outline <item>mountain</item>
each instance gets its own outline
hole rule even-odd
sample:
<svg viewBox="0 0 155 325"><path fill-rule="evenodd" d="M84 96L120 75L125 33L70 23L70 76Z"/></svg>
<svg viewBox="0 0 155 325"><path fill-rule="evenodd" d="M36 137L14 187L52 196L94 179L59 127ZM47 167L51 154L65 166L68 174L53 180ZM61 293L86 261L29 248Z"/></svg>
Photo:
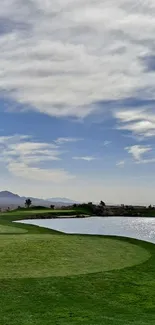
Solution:
<svg viewBox="0 0 155 325"><path fill-rule="evenodd" d="M47 201L52 202L53 204L53 202L57 203L72 204L77 203L79 202L66 198L56 197L54 198L48 198Z"/></svg>
<svg viewBox="0 0 155 325"><path fill-rule="evenodd" d="M8 207L13 208L17 208L18 206L22 206L21 207L25 205L25 200L28 198L30 198L32 202L32 205L50 207L50 204L52 204L58 207L65 205L70 205L77 202L64 198L59 198L43 199L31 197L22 197L18 195L8 191L1 191L0 194L0 208L6 208Z"/></svg>
<svg viewBox="0 0 155 325"><path fill-rule="evenodd" d="M20 198L20 196L11 192L7 191L1 191L0 194L0 198Z"/></svg>

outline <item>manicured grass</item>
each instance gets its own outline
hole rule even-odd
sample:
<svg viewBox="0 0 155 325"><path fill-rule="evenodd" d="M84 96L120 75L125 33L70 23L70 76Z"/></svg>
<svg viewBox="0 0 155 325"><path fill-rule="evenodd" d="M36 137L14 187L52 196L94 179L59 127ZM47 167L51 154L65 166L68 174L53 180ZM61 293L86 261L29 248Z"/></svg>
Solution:
<svg viewBox="0 0 155 325"><path fill-rule="evenodd" d="M0 235L0 325L7 325L127 325L154 325L155 321L155 245L131 239L110 237L94 236L85 236L63 235L48 229L32 226L20 224L20 228L28 231L28 234L4 235ZM0 224L3 226L12 226L11 220L16 220L16 216L12 217L8 214L6 217L0 216ZM20 229L18 224L13 224L13 227ZM17 219L23 216L17 216Z"/></svg>
<svg viewBox="0 0 155 325"><path fill-rule="evenodd" d="M30 209L26 209L21 211L19 210L15 210L14 212L14 210L7 213L3 213L3 215L21 216L25 215L42 214L49 214L49 213L54 215L55 214L60 213L62 215L66 213L71 214L71 213L76 214L77 211L75 210L67 210L63 209L65 210L57 209L53 210L49 209L38 210Z"/></svg>
<svg viewBox="0 0 155 325"><path fill-rule="evenodd" d="M85 210L75 209L77 210L72 210L58 209L54 210L50 209L46 209L40 210L42 209L37 210L31 209L26 209L22 210L13 210L8 212L2 213L0 213L0 219L5 221L10 220L8 221L19 220L26 218L38 218L38 216L43 217L51 217L64 216L69 217L74 215L74 216L83 214L87 214L89 215Z"/></svg>
<svg viewBox="0 0 155 325"><path fill-rule="evenodd" d="M0 278L9 278L42 277L61 276L93 273L115 269L119 269L137 264L142 263L150 257L148 251L138 246L125 242L120 241L116 239L103 238L102 236L98 237L86 236L63 236L61 235L53 236L46 234L41 235L9 236L0 236L0 258L1 262L0 267Z"/></svg>
<svg viewBox="0 0 155 325"><path fill-rule="evenodd" d="M0 234L12 234L21 233L25 233L28 231L25 229L19 228L12 226L4 225L0 224Z"/></svg>

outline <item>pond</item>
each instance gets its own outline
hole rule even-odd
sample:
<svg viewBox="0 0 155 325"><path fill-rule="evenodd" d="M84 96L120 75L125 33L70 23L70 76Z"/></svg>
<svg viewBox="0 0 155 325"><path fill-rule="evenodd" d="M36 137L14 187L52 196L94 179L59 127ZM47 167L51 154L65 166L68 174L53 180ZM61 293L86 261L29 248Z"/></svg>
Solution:
<svg viewBox="0 0 155 325"><path fill-rule="evenodd" d="M128 217L89 217L87 218L71 218L65 219L67 218L51 219L39 219L23 220L19 222L22 223L40 226L70 234L80 234L103 235L111 235L127 237L138 239L155 243L155 218Z"/></svg>

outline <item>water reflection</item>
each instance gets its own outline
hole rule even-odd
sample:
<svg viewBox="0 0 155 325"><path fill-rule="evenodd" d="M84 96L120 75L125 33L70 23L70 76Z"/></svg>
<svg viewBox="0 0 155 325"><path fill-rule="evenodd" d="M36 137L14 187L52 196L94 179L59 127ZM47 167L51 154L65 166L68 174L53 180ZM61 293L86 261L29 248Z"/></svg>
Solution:
<svg viewBox="0 0 155 325"><path fill-rule="evenodd" d="M52 229L60 231L65 233L76 234L109 235L114 235L119 236L130 237L143 240L148 241L155 243L155 218L147 218L125 217L91 217L87 218L79 218L75 219L71 218L67 219L66 218L52 219L47 219L25 220L21 221L21 223L31 224Z"/></svg>

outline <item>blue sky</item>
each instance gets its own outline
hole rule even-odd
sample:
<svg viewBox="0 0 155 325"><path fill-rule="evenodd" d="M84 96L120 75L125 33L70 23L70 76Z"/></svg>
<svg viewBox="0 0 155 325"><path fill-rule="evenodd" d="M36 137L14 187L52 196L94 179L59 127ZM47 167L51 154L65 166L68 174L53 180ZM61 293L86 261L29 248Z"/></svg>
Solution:
<svg viewBox="0 0 155 325"><path fill-rule="evenodd" d="M6 189L22 195L41 197L69 197L76 200L85 201L98 201L102 199L108 203L137 203L154 204L155 176L155 59L154 51L155 47L154 35L155 15L155 3L151 0L146 3L142 1L122 0L106 2L100 1L68 0L50 1L32 0L27 3L23 0L6 0L4 6L0 10L0 94L0 147L1 153L0 162L1 190Z"/></svg>

